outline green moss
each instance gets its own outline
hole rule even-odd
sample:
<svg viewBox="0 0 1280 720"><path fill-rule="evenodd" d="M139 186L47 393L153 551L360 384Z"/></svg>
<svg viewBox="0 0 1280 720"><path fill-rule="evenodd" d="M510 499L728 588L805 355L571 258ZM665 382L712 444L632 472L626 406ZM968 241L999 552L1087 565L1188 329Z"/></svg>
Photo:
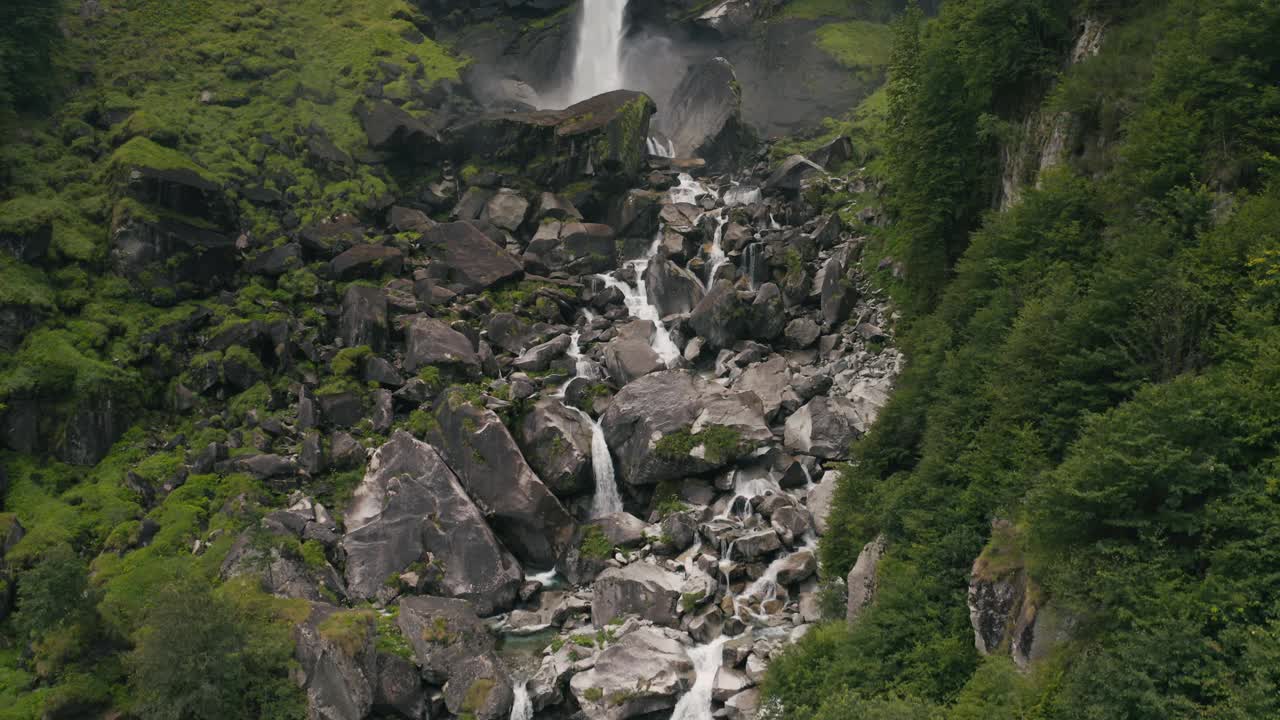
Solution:
<svg viewBox="0 0 1280 720"><path fill-rule="evenodd" d="M495 686L494 680L487 678L478 678L469 686L463 700L461 709L463 713L475 713L483 707Z"/></svg>
<svg viewBox="0 0 1280 720"><path fill-rule="evenodd" d="M713 464L720 464L730 461L751 451L753 445L744 441L739 431L730 427L711 424L696 435L685 429L668 434L659 439L654 451L661 457L672 460L677 460L689 457L697 448L702 447L704 451L704 459Z"/></svg>
<svg viewBox="0 0 1280 720"><path fill-rule="evenodd" d="M429 625L424 626L420 634L421 638L425 641L441 645L449 645L457 641L459 635L451 630L446 619L442 617L435 617Z"/></svg>
<svg viewBox="0 0 1280 720"><path fill-rule="evenodd" d="M19 236L29 236L44 229L65 213L67 209L63 203L36 196L21 196L0 204L0 234L9 234Z"/></svg>
<svg viewBox="0 0 1280 720"><path fill-rule="evenodd" d="M353 657L363 649L368 641L375 618L375 613L369 610L339 610L326 617L318 627L321 637L337 646L347 657Z"/></svg>
<svg viewBox="0 0 1280 720"><path fill-rule="evenodd" d="M357 346L350 348L344 348L337 353L331 362L331 369L334 374L340 376L355 376L359 372L362 362L373 355L372 349L368 346Z"/></svg>
<svg viewBox="0 0 1280 720"><path fill-rule="evenodd" d="M583 691L583 697L590 702L598 702L603 698L604 694L602 688L588 688Z"/></svg>
<svg viewBox="0 0 1280 720"><path fill-rule="evenodd" d="M378 652L397 656L409 660L413 660L414 656L412 647L401 631L397 623L399 612L399 606L392 606L387 612L378 614L376 621L376 633L375 646Z"/></svg>
<svg viewBox="0 0 1280 720"><path fill-rule="evenodd" d="M813 20L825 18L845 18L852 17L855 11L855 3L851 3L846 0L796 0L787 5L781 15L782 19L805 20Z"/></svg>
<svg viewBox="0 0 1280 720"><path fill-rule="evenodd" d="M271 389L265 382L261 382L236 396L228 403L228 407L233 417L242 420L250 410L258 410L260 415L265 413L271 397Z"/></svg>
<svg viewBox="0 0 1280 720"><path fill-rule="evenodd" d="M192 159L180 152L160 145L144 137L135 137L117 149L112 155L110 161L111 166L116 169L145 168L160 170L188 170L211 182L216 182L205 169L196 164Z"/></svg>
<svg viewBox="0 0 1280 720"><path fill-rule="evenodd" d="M871 69L882 68L888 63L893 41L891 27L882 24L862 21L852 21L825 25L816 31L816 42L818 47L833 57L840 64L850 68Z"/></svg>
<svg viewBox="0 0 1280 720"><path fill-rule="evenodd" d="M0 305L21 305L49 309L55 305L55 294L44 272L38 269L17 261L4 253L0 253Z"/></svg>

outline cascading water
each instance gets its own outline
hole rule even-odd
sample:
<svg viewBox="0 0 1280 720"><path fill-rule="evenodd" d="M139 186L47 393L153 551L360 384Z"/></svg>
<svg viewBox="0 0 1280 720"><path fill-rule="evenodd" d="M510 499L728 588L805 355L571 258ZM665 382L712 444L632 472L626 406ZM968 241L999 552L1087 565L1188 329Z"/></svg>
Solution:
<svg viewBox="0 0 1280 720"><path fill-rule="evenodd" d="M688 655L693 664L695 672L695 681L691 689L679 700L670 720L712 720L712 698L715 680L722 663L724 645L731 638L721 637L709 643L689 650Z"/></svg>
<svg viewBox="0 0 1280 720"><path fill-rule="evenodd" d="M533 704L528 692L528 681L516 682L513 688L514 694L514 698L510 720L532 720L534 713Z"/></svg>
<svg viewBox="0 0 1280 720"><path fill-rule="evenodd" d="M616 482L612 456L599 421L593 419L589 414L578 408L566 405L569 410L578 414L592 429L592 441L591 445L592 465L595 484L591 515L592 519L624 511L623 504ZM575 375L579 377L594 378L596 371L596 366L584 358L580 348L581 331L575 331L571 337L570 346L566 352L567 356L575 361ZM589 324L594 318L588 311L583 311ZM567 384L558 391L558 396L563 398Z"/></svg>
<svg viewBox="0 0 1280 720"><path fill-rule="evenodd" d="M670 140L666 140L656 137L650 137L647 142L647 150L650 155L663 158L675 158L675 149L674 142Z"/></svg>
<svg viewBox="0 0 1280 720"><path fill-rule="evenodd" d="M576 38L576 51L570 85L565 93L564 104L570 105L604 93L624 88L625 84L622 61L622 45L625 32L627 0L583 0L579 11Z"/></svg>
<svg viewBox="0 0 1280 720"><path fill-rule="evenodd" d="M618 288L623 294L625 306L632 317L651 321L654 325L654 333L651 344L659 359L669 368L680 356L680 351L671 338L668 331L663 323L658 309L650 302L645 284L644 276L650 263L659 251L664 228L659 228L657 235L644 256L626 264L632 267L635 277L635 287L608 274L598 275L608 287Z"/></svg>
<svg viewBox="0 0 1280 720"><path fill-rule="evenodd" d="M716 211L715 220L717 224L713 236L713 241L707 256L708 270L704 287L709 292L716 280L716 276L719 269L729 261L723 250L722 243L723 236L728 220L721 211Z"/></svg>
<svg viewBox="0 0 1280 720"><path fill-rule="evenodd" d="M678 184L668 191L668 201L672 204L696 204L701 197L709 195L718 199L715 193L697 181L691 175L681 172L678 176Z"/></svg>

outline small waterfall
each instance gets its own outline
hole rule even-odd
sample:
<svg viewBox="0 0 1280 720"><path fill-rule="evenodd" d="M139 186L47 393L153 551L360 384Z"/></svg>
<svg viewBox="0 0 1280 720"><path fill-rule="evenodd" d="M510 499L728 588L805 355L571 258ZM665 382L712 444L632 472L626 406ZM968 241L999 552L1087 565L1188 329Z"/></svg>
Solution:
<svg viewBox="0 0 1280 720"><path fill-rule="evenodd" d="M698 182L690 175L686 173L679 173L678 178L678 185L668 190L668 202L672 204L687 204L696 205L699 198L708 195L718 199L717 195L705 186Z"/></svg>
<svg viewBox="0 0 1280 720"><path fill-rule="evenodd" d="M688 655L693 664L696 675L692 688L679 700L670 720L712 720L712 697L715 679L722 663L724 645L730 638L721 637L707 644L690 649Z"/></svg>
<svg viewBox="0 0 1280 720"><path fill-rule="evenodd" d="M628 0L583 0L579 9L576 42L576 50L570 86L567 90L564 104L570 105L607 92L624 88L625 80L622 65L622 45L625 32L626 12Z"/></svg>
<svg viewBox="0 0 1280 720"><path fill-rule="evenodd" d="M666 158L675 158L675 149L674 142L670 140L664 140L655 136L649 138L647 142L647 150L649 154L655 157Z"/></svg>
<svg viewBox="0 0 1280 720"><path fill-rule="evenodd" d="M723 199L724 204L729 207L733 207L751 205L760 202L762 195L761 190L757 187L736 185L725 192Z"/></svg>
<svg viewBox="0 0 1280 720"><path fill-rule="evenodd" d="M595 482L594 494L592 504L592 520L623 511L623 503L616 482L612 456L599 421L593 420L587 415L579 410L587 421L591 422L592 430L592 465Z"/></svg>
<svg viewBox="0 0 1280 720"><path fill-rule="evenodd" d="M532 720L534 713L533 705L528 690L528 680L516 682L513 687L514 694L514 698L510 720Z"/></svg>
<svg viewBox="0 0 1280 720"><path fill-rule="evenodd" d="M765 247L764 243L755 242L748 245L744 252L745 268L751 290L757 289L761 282L768 279L768 269L765 263L764 251Z"/></svg>
<svg viewBox="0 0 1280 720"><path fill-rule="evenodd" d="M773 230L778 230L782 229L782 224L778 223L773 214L774 213L769 213L770 229Z"/></svg>
<svg viewBox="0 0 1280 720"><path fill-rule="evenodd" d="M655 330L651 345L661 361L669 368L680 356L680 350L671 339L656 307L650 303L645 285L644 276L651 261L658 254L664 228L659 228L658 233L649 249L641 259L627 263L633 268L635 275L635 288L607 273L599 276L607 286L617 288L623 293L625 304L631 316L638 319L649 320L654 324Z"/></svg>
<svg viewBox="0 0 1280 720"><path fill-rule="evenodd" d="M717 211L716 219L717 225L713 235L713 241L707 257L708 272L704 286L708 292L714 284L717 272L728 260L723 250L722 241L725 228L728 222L722 211Z"/></svg>

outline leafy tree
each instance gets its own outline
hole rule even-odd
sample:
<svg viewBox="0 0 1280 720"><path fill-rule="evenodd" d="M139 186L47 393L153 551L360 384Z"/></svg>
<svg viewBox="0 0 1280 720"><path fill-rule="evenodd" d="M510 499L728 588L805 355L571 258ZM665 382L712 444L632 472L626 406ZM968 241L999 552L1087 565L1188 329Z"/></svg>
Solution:
<svg viewBox="0 0 1280 720"><path fill-rule="evenodd" d="M52 56L60 35L58 23L62 15L63 5L62 0L6 0L0 7L0 109L13 107L24 108L39 104L48 99L52 82L53 68Z"/></svg>

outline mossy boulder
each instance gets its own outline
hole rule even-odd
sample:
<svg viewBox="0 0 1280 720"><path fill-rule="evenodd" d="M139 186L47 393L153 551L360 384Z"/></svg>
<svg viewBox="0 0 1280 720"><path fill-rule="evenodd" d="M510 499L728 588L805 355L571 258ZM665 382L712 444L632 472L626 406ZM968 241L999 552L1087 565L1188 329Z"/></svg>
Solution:
<svg viewBox="0 0 1280 720"><path fill-rule="evenodd" d="M447 131L445 141L448 151L457 160L482 161L489 165L520 168L530 180L563 189L587 177L624 186L625 181L636 178L644 166L650 119L657 107L646 94L621 90L594 97L563 110L486 114L462 123Z"/></svg>

